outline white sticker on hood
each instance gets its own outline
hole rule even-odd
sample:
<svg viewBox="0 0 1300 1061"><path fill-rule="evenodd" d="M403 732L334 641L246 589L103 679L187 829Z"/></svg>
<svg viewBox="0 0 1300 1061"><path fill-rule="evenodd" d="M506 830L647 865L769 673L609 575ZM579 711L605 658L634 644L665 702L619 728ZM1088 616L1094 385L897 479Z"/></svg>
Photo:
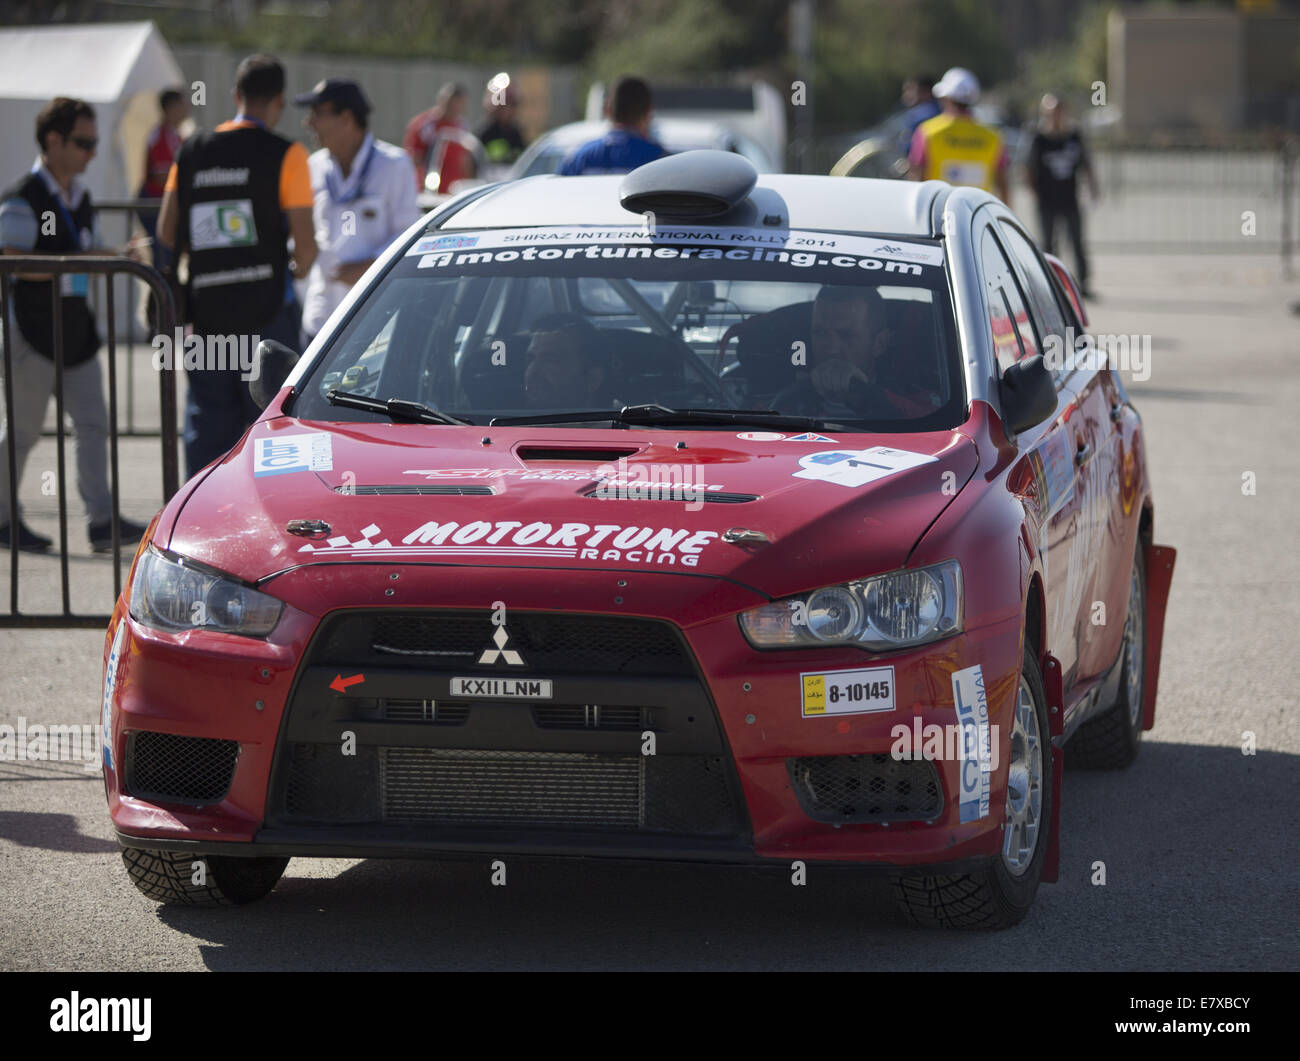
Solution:
<svg viewBox="0 0 1300 1061"><path fill-rule="evenodd" d="M843 450L822 451L803 456L798 460L802 470L793 473L793 477L823 481L846 487L859 487L914 467L937 461L937 457L879 446L857 451Z"/></svg>
<svg viewBox="0 0 1300 1061"><path fill-rule="evenodd" d="M275 435L255 440L254 453L254 476L259 477L301 471L332 471L332 437L325 433L314 432L294 435Z"/></svg>

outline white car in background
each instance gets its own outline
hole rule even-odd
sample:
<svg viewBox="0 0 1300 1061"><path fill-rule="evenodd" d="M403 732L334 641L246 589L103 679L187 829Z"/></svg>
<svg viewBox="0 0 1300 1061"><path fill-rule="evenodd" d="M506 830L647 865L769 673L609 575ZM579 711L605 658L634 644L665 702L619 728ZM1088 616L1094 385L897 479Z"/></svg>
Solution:
<svg viewBox="0 0 1300 1061"><path fill-rule="evenodd" d="M655 116L661 119L682 119L700 122L716 122L759 145L779 170L783 170L786 147L786 102L784 96L771 85L761 81L719 85L651 83ZM584 117L590 121L598 121L605 116L605 84L597 82L589 89Z"/></svg>

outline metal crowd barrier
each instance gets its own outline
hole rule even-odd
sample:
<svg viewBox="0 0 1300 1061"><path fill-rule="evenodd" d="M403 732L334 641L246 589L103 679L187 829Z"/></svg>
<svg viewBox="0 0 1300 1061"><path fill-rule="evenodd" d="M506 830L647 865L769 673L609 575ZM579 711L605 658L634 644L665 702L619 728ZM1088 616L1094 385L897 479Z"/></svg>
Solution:
<svg viewBox="0 0 1300 1061"><path fill-rule="evenodd" d="M65 458L64 359L60 277L71 273L105 276L106 300L110 482L114 513L120 515L117 345L113 277L123 273L147 283L154 297L154 334L171 335L175 326L175 310L171 290L161 274L150 266L115 256L0 256L0 312L3 323L4 409L7 441L13 437L14 403L11 337L11 278L28 274L52 275L51 290L57 426L57 469L61 590L61 612L41 614L19 612L18 489L15 448L9 443L4 448L9 470L10 553L9 613L0 613L0 628L102 628L108 625L110 613L78 614L71 610L68 560L67 495ZM179 488L179 462L177 448L177 415L174 365L165 365L159 372L162 496L169 500ZM112 546L114 601L121 591L121 546L119 528L114 521Z"/></svg>

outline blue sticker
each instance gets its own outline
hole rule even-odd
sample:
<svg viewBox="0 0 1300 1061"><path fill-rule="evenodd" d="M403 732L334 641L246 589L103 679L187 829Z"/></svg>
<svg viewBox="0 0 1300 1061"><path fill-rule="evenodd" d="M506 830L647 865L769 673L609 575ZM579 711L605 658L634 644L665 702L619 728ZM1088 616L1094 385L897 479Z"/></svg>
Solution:
<svg viewBox="0 0 1300 1061"><path fill-rule="evenodd" d="M836 440L820 434L814 433L804 433L794 436L788 437L785 441L800 442L813 442L836 443Z"/></svg>

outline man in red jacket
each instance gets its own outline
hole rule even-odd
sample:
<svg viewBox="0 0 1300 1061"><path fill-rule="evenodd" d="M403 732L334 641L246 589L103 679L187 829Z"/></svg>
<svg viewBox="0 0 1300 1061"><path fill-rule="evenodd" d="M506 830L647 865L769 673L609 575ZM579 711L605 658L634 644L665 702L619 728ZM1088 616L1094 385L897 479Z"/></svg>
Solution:
<svg viewBox="0 0 1300 1061"><path fill-rule="evenodd" d="M463 119L468 97L464 87L455 83L446 83L440 89L434 106L411 119L406 129L403 145L415 166L418 190L424 190L427 175L431 171L438 174L438 193L447 195L456 181L476 175L474 156L469 146L474 140L464 126Z"/></svg>

